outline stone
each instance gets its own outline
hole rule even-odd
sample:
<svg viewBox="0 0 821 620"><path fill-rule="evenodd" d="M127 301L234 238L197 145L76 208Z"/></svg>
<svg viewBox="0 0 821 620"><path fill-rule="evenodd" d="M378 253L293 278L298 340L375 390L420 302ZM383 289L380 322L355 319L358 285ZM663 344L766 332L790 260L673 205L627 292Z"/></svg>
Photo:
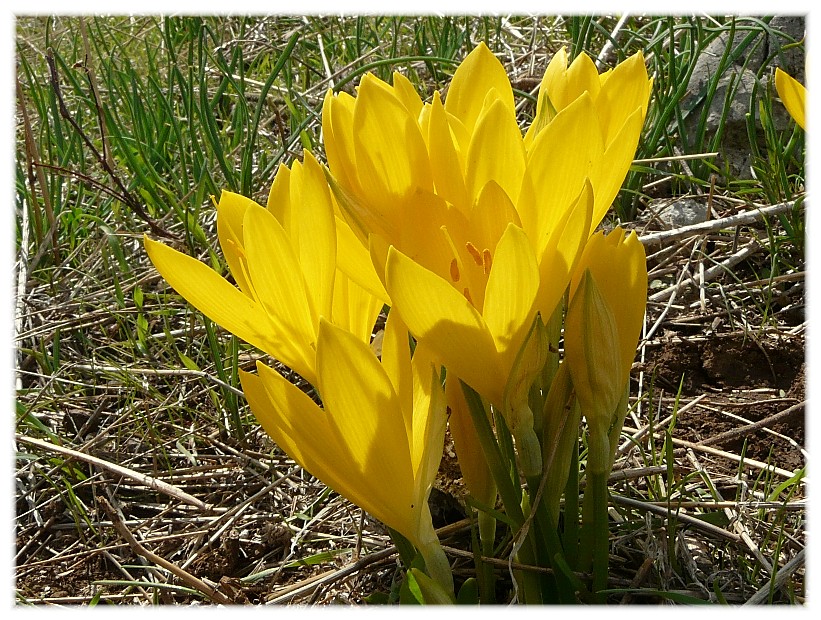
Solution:
<svg viewBox="0 0 821 620"><path fill-rule="evenodd" d="M750 31L739 21L731 41L729 32L723 33L710 43L696 61L682 105L685 115L686 136L682 136L683 150L687 154L708 147L721 128L717 149L721 155L717 163L720 169L725 167L733 178L752 179L750 141L747 124L747 113L755 114L758 140L763 139L759 118L758 98L775 94L773 81L775 68L779 67L803 83L805 75L805 50L803 45L793 45L805 38L805 18L801 16L775 16L768 22L769 30L747 41ZM778 101L773 103L773 121L777 130L788 128L789 116ZM721 74L711 97L709 90L710 84L719 70ZM703 121L704 132L700 139L698 132Z"/></svg>

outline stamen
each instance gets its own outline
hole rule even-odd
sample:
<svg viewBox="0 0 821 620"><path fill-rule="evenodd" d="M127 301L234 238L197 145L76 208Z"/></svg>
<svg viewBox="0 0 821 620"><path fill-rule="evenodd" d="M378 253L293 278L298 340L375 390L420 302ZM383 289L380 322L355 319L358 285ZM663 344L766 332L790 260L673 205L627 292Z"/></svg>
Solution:
<svg viewBox="0 0 821 620"><path fill-rule="evenodd" d="M470 254L473 258L477 265L481 267L483 264L482 255L477 248L472 242L468 241L466 244L466 248Z"/></svg>
<svg viewBox="0 0 821 620"><path fill-rule="evenodd" d="M450 274L451 278L454 283L458 282L460 279L460 273L456 257L450 262Z"/></svg>
<svg viewBox="0 0 821 620"><path fill-rule="evenodd" d="M450 264L450 275L453 282L458 282L461 276L461 271L464 269L456 247L445 225L441 225L440 229L445 237L453 257Z"/></svg>
<svg viewBox="0 0 821 620"><path fill-rule="evenodd" d="M489 274L492 264L492 256L490 250L486 248L483 250L482 257L482 263L483 271L485 275Z"/></svg>

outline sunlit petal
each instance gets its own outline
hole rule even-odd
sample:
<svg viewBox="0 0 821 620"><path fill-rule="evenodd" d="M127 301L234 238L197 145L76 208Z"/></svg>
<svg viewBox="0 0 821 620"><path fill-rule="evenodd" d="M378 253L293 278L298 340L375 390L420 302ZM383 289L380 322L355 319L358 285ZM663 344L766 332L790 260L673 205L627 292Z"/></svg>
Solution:
<svg viewBox="0 0 821 620"><path fill-rule="evenodd" d="M595 202L591 230L595 230L610 208L618 193L630 168L639 140L644 120L640 110L636 108L632 115L626 120L619 133L601 157L594 160L590 176L595 192Z"/></svg>
<svg viewBox="0 0 821 620"><path fill-rule="evenodd" d="M385 210L393 207L393 201L405 199L419 188L430 191L433 185L425 143L415 119L411 117L404 105L387 91L375 84L376 78L366 75L361 82L354 112L352 134L355 147L357 172L363 192L369 205Z"/></svg>
<svg viewBox="0 0 821 620"><path fill-rule="evenodd" d="M270 189L266 205L268 209L287 231L287 222L290 221L291 205L291 169L283 163L279 163L275 177Z"/></svg>
<svg viewBox="0 0 821 620"><path fill-rule="evenodd" d="M392 85L394 94L403 104L412 118L418 119L423 107L423 102L420 96L408 78L399 72L394 72Z"/></svg>
<svg viewBox="0 0 821 620"><path fill-rule="evenodd" d="M330 424L339 441L350 448L350 461L344 464L343 469L349 469L361 478L358 487L359 492L382 498L381 519L389 524L401 524L407 521L412 509L413 475L410 463L410 454L403 416L394 390L390 380L368 345L346 332L323 320L320 325L320 343L317 356L317 368L320 390L326 410L330 416Z"/></svg>
<svg viewBox="0 0 821 620"><path fill-rule="evenodd" d="M474 200L488 181L495 181L515 203L518 197L525 169L525 154L521 132L516 122L515 113L500 99L496 99L479 118L468 150L466 176L466 184L469 197Z"/></svg>
<svg viewBox="0 0 821 620"><path fill-rule="evenodd" d="M614 68L602 86L597 103L603 134L603 140L606 147L611 145L617 137L627 119L639 110L641 121L639 129L643 123L647 108L651 83L646 70L642 53L637 52Z"/></svg>
<svg viewBox="0 0 821 620"><path fill-rule="evenodd" d="M776 89L785 107L791 116L802 129L806 129L806 88L799 82L779 68L776 68L775 77Z"/></svg>
<svg viewBox="0 0 821 620"><path fill-rule="evenodd" d="M253 287L247 277L247 264L245 260L243 238L243 220L245 211L254 201L235 193L223 191L217 206L217 232L223 254L234 278L241 290L247 294L253 296Z"/></svg>
<svg viewBox="0 0 821 620"><path fill-rule="evenodd" d="M260 206L251 206L246 211L244 223L245 248L247 253L250 276L253 282L258 300L276 326L278 331L306 347L315 349L318 318L309 300L299 264L284 230L270 212Z"/></svg>
<svg viewBox="0 0 821 620"><path fill-rule="evenodd" d="M376 320L383 307L383 302L358 284L338 269L335 275L334 290L331 313L334 324L350 332L364 342L370 342Z"/></svg>
<svg viewBox="0 0 821 620"><path fill-rule="evenodd" d="M507 227L496 248L485 294L483 315L489 329L493 336L496 350L502 355L504 362L504 372L509 372L513 363L513 359L521 346L525 334L531 326L534 314L534 305L539 287L539 269L531 246L524 232L518 227L511 223Z"/></svg>
<svg viewBox="0 0 821 620"><path fill-rule="evenodd" d="M540 287L536 306L543 317L550 317L564 294L589 236L592 210L594 202L592 186L588 182L562 218L556 225L550 235L539 258L540 274Z"/></svg>
<svg viewBox="0 0 821 620"><path fill-rule="evenodd" d="M394 303L392 311L398 311L413 334L420 340L428 340L441 360L449 370L489 398L501 399L501 388L498 384L500 374L493 338L483 318L464 296L443 279L417 264L391 246L388 255L386 270L386 287Z"/></svg>
<svg viewBox="0 0 821 620"><path fill-rule="evenodd" d="M276 328L261 305L230 284L217 273L201 262L146 237L145 248L152 262L163 277L180 295L214 322L254 346L277 358L309 381L315 381L313 356L306 353L300 342L295 341L287 332Z"/></svg>
<svg viewBox="0 0 821 620"><path fill-rule="evenodd" d="M531 239L537 252L541 252L560 221L575 200L591 172L591 166L601 160L603 150L595 117L595 109L590 95L584 94L559 113L547 127L538 135L529 154L528 164L517 206L524 229Z"/></svg>
<svg viewBox="0 0 821 620"><path fill-rule="evenodd" d="M451 128L439 95L435 93L430 109L428 137L431 165L436 192L449 202L465 213L469 211L470 204L464 178L463 155L460 160L460 146L457 138Z"/></svg>
<svg viewBox="0 0 821 620"><path fill-rule="evenodd" d="M326 158L335 178L347 192L355 193L359 191L354 145L350 137L352 133L355 102L354 97L344 92L335 95L330 89L325 96L322 114L322 127Z"/></svg>
<svg viewBox="0 0 821 620"><path fill-rule="evenodd" d="M334 274L336 270L337 236L330 193L323 169L310 152L305 151L299 182L298 194L295 193L296 183L292 183L291 203L300 206L291 223L291 244L295 249L304 278L307 290L314 305L316 315L329 316L333 291Z"/></svg>
<svg viewBox="0 0 821 620"><path fill-rule="evenodd" d="M468 55L455 72L445 99L445 109L459 119L471 133L472 132L484 104L486 94L492 89L496 89L503 102L512 111L514 107L513 91L506 72L500 61L496 58L486 45L482 42Z"/></svg>
<svg viewBox="0 0 821 620"><path fill-rule="evenodd" d="M351 279L383 303L390 305L390 299L374 266L368 246L362 244L347 224L337 216L336 220L337 246L337 267Z"/></svg>

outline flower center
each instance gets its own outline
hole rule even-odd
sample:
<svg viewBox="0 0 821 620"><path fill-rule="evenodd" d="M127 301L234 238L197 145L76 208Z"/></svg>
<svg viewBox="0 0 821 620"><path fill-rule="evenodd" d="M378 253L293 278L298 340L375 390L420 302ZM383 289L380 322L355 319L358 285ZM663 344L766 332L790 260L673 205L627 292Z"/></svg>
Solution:
<svg viewBox="0 0 821 620"><path fill-rule="evenodd" d="M492 251L486 248L480 251L476 245L469 241L465 242L463 251L461 253L445 225L440 227L446 239L452 255L449 267L450 279L455 288L460 289L467 300L479 310L482 304L484 288L492 266Z"/></svg>

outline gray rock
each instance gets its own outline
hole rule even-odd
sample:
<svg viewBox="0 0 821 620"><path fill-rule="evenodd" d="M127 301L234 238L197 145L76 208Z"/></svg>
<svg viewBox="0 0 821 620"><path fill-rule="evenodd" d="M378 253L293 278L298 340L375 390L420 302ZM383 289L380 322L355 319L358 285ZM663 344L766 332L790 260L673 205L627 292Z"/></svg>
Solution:
<svg viewBox="0 0 821 620"><path fill-rule="evenodd" d="M651 201L644 213L645 217L649 216L654 219L656 226L652 228L675 229L699 223L707 220L707 206L705 198L700 200L685 197L672 201L665 199Z"/></svg>
<svg viewBox="0 0 821 620"><path fill-rule="evenodd" d="M689 81L687 93L681 103L686 115L685 128L687 135L682 137L684 153L703 147L707 148L721 128L724 132L717 137L721 160L717 163L722 168L725 164L734 178L751 179L750 163L751 153L747 124L747 114L752 113L758 121L758 98L775 92L772 83L775 67L779 67L803 83L805 74L805 51L803 45L790 46L804 38L806 19L802 16L775 16L769 22L769 31L746 40L751 32L743 28L740 20L731 41L729 31L717 37L704 51L697 60ZM776 129L782 130L788 126L789 116L779 103L772 106ZM720 72L713 96L708 90L712 79ZM698 130L703 121L704 131L703 142L699 139ZM758 136L763 138L763 131L757 131Z"/></svg>

